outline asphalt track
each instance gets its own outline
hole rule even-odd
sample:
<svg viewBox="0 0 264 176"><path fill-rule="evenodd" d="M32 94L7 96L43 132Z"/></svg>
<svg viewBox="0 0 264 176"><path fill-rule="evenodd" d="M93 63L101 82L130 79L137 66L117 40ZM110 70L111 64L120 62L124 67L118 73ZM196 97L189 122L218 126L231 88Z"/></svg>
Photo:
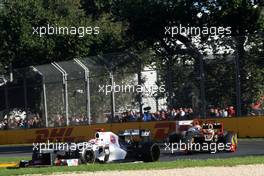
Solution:
<svg viewBox="0 0 264 176"><path fill-rule="evenodd" d="M187 155L182 152L176 152L172 153L172 152L168 150L164 151L165 147L161 147L161 154L160 161L171 161L179 159L208 159L223 158L238 157L249 156L264 155L264 140L262 139L256 139L251 140L247 139L244 139L238 142L238 149L235 153L219 152L214 154L206 153L194 153L190 155ZM0 146L0 158L5 157L31 157L32 147L30 146Z"/></svg>
<svg viewBox="0 0 264 176"><path fill-rule="evenodd" d="M160 160L163 161L172 161L178 159L207 159L226 158L236 157L251 156L255 156L264 155L264 140L242 140L238 142L238 147L237 151L232 153L228 152L218 152L214 154L208 153L195 153L188 155L187 155L183 152L177 152L173 153L169 151L162 151L161 158Z"/></svg>

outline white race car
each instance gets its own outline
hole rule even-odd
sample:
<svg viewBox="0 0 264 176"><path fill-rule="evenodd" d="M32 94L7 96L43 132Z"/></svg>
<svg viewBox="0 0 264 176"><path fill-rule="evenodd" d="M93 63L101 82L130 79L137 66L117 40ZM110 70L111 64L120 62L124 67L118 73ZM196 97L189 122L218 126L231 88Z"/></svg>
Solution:
<svg viewBox="0 0 264 176"><path fill-rule="evenodd" d="M158 160L160 155L160 150L159 146L151 141L150 135L150 131L148 130L130 129L120 133L117 135L112 132L95 132L95 138L88 141L89 142L74 143L68 144L67 147L57 149L53 149L37 150L33 151L32 160L30 161L23 161L20 163L21 167L41 165L62 165L66 163L65 161L74 159L80 161L77 163L93 163L97 161L100 162L117 162L136 161L153 162Z"/></svg>

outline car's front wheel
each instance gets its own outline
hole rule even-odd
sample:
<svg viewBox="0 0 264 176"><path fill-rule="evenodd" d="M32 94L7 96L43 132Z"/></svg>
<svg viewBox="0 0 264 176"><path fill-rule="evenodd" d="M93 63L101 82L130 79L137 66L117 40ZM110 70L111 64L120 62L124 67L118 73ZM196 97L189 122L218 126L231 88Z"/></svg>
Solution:
<svg viewBox="0 0 264 176"><path fill-rule="evenodd" d="M90 150L84 150L82 151L81 151L80 155L80 159L83 164L92 163L94 163L96 158L95 155L94 151Z"/></svg>

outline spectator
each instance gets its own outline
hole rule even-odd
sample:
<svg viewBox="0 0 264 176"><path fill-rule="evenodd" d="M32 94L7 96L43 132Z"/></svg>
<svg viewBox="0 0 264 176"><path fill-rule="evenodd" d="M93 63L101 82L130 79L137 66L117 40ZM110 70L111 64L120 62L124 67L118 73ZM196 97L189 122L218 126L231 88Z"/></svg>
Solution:
<svg viewBox="0 0 264 176"><path fill-rule="evenodd" d="M156 111L153 116L153 120L160 120L160 112L158 111Z"/></svg>
<svg viewBox="0 0 264 176"><path fill-rule="evenodd" d="M180 110L178 109L176 109L176 119L179 119L180 117Z"/></svg>
<svg viewBox="0 0 264 176"><path fill-rule="evenodd" d="M175 108L171 108L173 109L167 114L169 114L168 117L169 120L175 120L176 118L177 113L176 112Z"/></svg>
<svg viewBox="0 0 264 176"><path fill-rule="evenodd" d="M226 109L222 109L219 111L220 117L228 117L228 113Z"/></svg>
<svg viewBox="0 0 264 176"><path fill-rule="evenodd" d="M209 116L212 117L216 117L215 110L214 112L214 108L210 108L209 112Z"/></svg>
<svg viewBox="0 0 264 176"><path fill-rule="evenodd" d="M236 114L235 110L233 106L230 106L228 109L228 117L234 117Z"/></svg>
<svg viewBox="0 0 264 176"><path fill-rule="evenodd" d="M143 117L143 121L147 122L145 121L151 121L152 120L151 113L150 115L149 111L145 111Z"/></svg>
<svg viewBox="0 0 264 176"><path fill-rule="evenodd" d="M189 119L190 118L192 118L194 114L193 109L192 108L188 108Z"/></svg>
<svg viewBox="0 0 264 176"><path fill-rule="evenodd" d="M262 97L257 101L256 102L251 104L250 116L251 115L260 115L264 114L264 109L261 107L263 107L264 97L264 96Z"/></svg>
<svg viewBox="0 0 264 176"><path fill-rule="evenodd" d="M161 111L160 118L160 120L167 120L167 113L166 115L165 111Z"/></svg>
<svg viewBox="0 0 264 176"><path fill-rule="evenodd" d="M220 114L218 108L215 108L214 111L215 117L220 117Z"/></svg>
<svg viewBox="0 0 264 176"><path fill-rule="evenodd" d="M136 115L136 119L137 121L141 121L142 119L141 113L139 112L137 112Z"/></svg>
<svg viewBox="0 0 264 176"><path fill-rule="evenodd" d="M185 111L181 108L179 109L180 113L179 111L180 115L180 118L183 118L185 115Z"/></svg>
<svg viewBox="0 0 264 176"><path fill-rule="evenodd" d="M185 114L185 117L188 118L189 118L189 113L188 108L184 108L184 110L183 110Z"/></svg>
<svg viewBox="0 0 264 176"><path fill-rule="evenodd" d="M130 121L135 121L136 120L136 116L135 116L133 111L129 111L128 113L127 120Z"/></svg>

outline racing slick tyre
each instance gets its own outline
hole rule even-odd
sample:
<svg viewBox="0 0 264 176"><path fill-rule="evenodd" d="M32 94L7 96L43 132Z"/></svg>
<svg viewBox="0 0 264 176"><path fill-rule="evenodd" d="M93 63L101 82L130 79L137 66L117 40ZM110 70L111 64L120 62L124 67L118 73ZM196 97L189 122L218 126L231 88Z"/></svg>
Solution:
<svg viewBox="0 0 264 176"><path fill-rule="evenodd" d="M231 148L226 151L230 152L235 152L237 150L238 142L237 138L237 134L232 132L228 132L225 137L224 140L224 142L226 146L229 145L230 147Z"/></svg>
<svg viewBox="0 0 264 176"><path fill-rule="evenodd" d="M141 155L143 161L146 162L154 162L159 160L160 154L160 149L158 145L154 143L145 143L142 148Z"/></svg>
<svg viewBox="0 0 264 176"><path fill-rule="evenodd" d="M81 163L85 164L90 163L94 163L96 159L96 157L94 151L90 150L82 150L80 154L80 157Z"/></svg>

